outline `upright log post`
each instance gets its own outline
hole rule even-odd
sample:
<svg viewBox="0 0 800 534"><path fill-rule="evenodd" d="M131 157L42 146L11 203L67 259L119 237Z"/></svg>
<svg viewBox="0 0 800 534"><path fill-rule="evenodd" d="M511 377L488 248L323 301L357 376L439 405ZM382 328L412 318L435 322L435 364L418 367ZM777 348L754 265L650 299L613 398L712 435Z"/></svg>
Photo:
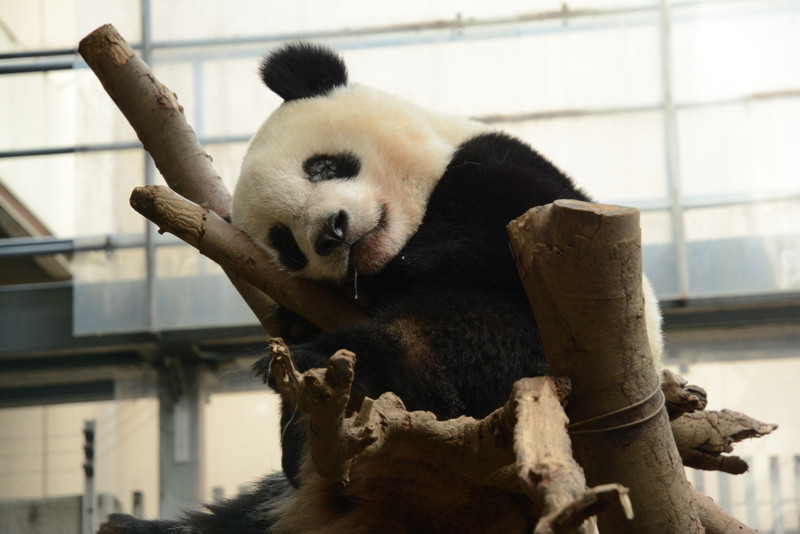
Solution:
<svg viewBox="0 0 800 534"><path fill-rule="evenodd" d="M625 533L698 533L704 531L691 501L691 493L674 440L650 353L644 319L639 214L635 209L564 200L534 208L508 226L520 273L537 321L551 374L570 378L574 390L567 408L575 453L590 486L617 482L629 488L635 516L628 521L617 507L609 507L597 516L600 532Z"/></svg>

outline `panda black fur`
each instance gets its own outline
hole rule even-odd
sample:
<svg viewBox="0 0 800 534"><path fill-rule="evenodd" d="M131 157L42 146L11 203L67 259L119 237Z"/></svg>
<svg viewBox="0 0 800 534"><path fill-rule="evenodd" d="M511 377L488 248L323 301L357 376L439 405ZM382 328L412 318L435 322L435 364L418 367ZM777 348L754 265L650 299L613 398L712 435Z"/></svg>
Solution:
<svg viewBox="0 0 800 534"><path fill-rule="evenodd" d="M464 414L481 418L504 403L516 379L547 373L540 339L508 245L506 225L532 207L564 198L590 200L563 172L521 141L474 121L430 112L374 89L348 83L345 65L333 51L308 44L290 44L271 54L261 65L262 79L284 102L255 134L244 160L233 203L233 222L262 246L290 273L343 286L354 285L372 301L370 322L329 331L290 349L299 370L323 366L333 353L344 347L357 354L354 390L355 399L391 391L401 397L409 410L428 410L443 419ZM138 532L313 532L418 531L433 520L418 509L411 515L395 502L394 513L370 514L388 523L355 531L345 517L371 497L329 487L302 466L307 423L284 404L281 423L284 473L265 478L254 492L209 508L210 512L190 514L184 523L140 522ZM658 366L661 355L660 312L651 288L645 279L646 317L652 352ZM488 523L504 530L528 527L505 508L505 501L493 504L512 524L491 516L486 524L473 518L459 528L488 532ZM324 526L303 524L306 505L318 510L323 505L338 509ZM256 364L256 371L266 376L269 362L266 358ZM466 508L476 495L463 494ZM451 527L458 526L455 518L445 516ZM360 469L380 470L375 464Z"/></svg>

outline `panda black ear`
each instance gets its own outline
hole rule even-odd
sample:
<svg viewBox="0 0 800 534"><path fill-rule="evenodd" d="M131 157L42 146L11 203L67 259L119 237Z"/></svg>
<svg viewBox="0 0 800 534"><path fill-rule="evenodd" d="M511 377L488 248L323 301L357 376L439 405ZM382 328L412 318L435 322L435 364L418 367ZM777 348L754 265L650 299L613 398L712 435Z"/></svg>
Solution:
<svg viewBox="0 0 800 534"><path fill-rule="evenodd" d="M329 48L307 43L291 43L267 55L261 62L259 71L262 79L267 86L286 101L324 95L336 87L347 85L347 71L343 60Z"/></svg>

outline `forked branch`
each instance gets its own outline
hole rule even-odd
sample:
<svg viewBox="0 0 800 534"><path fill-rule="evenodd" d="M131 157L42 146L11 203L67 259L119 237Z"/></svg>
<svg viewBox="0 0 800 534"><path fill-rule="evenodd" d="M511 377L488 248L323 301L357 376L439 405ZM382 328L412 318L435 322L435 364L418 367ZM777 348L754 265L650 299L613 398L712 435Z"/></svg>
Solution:
<svg viewBox="0 0 800 534"><path fill-rule="evenodd" d="M454 475L476 486L492 487L504 492L525 493L533 502L532 510L538 522L535 532L539 534L591 533L590 525L583 522L610 503L629 508L626 489L616 484L587 490L582 470L573 459L562 405L569 390L567 382L544 377L523 379L517 382L507 403L482 420L464 417L439 422L431 412L407 411L400 399L390 392L375 399L365 398L359 410L346 416L354 373L355 355L342 349L331 357L325 369L312 369L302 374L294 368L288 348L280 339L272 339L270 345L272 358L269 379L286 399L309 417L308 445L314 467L318 473L336 483L348 484L351 467L377 454L390 443L402 442L404 446L417 448L422 456L441 458Z"/></svg>
<svg viewBox="0 0 800 534"><path fill-rule="evenodd" d="M184 115L176 94L158 80L148 65L138 56L112 25L103 25L87 35L79 44L79 51L130 124L169 186L180 195L222 217L230 216L231 204L230 195ZM277 307L273 301L280 299L281 303L299 315L313 322L321 317L333 319L339 316L340 308L348 308L347 298L317 284L298 282L296 278L289 277L268 258L259 255L257 262L253 256L241 253L236 257L243 265L229 272L230 263L222 265L231 281L266 329L275 335L279 326L274 319ZM277 292L264 292L251 286L238 275L242 269L259 273L257 278L273 280L269 288L277 288ZM203 226L194 217L161 227L166 231L173 231L185 222L202 233ZM331 324L324 320L316 326L330 328Z"/></svg>

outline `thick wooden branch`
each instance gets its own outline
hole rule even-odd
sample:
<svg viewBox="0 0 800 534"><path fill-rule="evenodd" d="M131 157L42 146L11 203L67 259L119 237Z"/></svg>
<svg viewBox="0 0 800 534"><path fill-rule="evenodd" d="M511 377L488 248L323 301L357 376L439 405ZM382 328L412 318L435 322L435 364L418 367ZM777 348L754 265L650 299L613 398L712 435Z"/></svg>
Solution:
<svg viewBox="0 0 800 534"><path fill-rule="evenodd" d="M516 423L514 431L514 446L518 476L526 493L534 504L539 521L533 533L538 534L553 534L559 532L578 532L590 534L594 531L591 524L581 525L596 512L590 507L581 507L575 504L582 501L586 490L586 483L583 471L573 458L571 443L566 430L568 420L562 406L568 395L568 382L543 379L531 379L517 382L511 399L516 399Z"/></svg>
<svg viewBox="0 0 800 534"><path fill-rule="evenodd" d="M95 30L79 42L79 52L96 75L106 91L131 125L145 148L153 158L155 165L172 189L189 200L206 205L224 218L230 214L231 198L222 180L213 167L210 156L205 152L185 118L182 107L178 102L177 95L157 80L149 66L138 56L112 25L105 25Z"/></svg>
<svg viewBox="0 0 800 534"><path fill-rule="evenodd" d="M567 410L572 426L573 448L591 486L618 482L629 488L635 516L631 521L613 507L597 515L600 532L702 532L702 526L690 500L689 487L662 402L660 381L653 366L644 322L639 215L634 209L562 200L550 205L534 208L508 226L521 277L538 322L551 374L570 378L574 390Z"/></svg>
<svg viewBox="0 0 800 534"><path fill-rule="evenodd" d="M190 202L168 188L161 186L136 187L131 196L131 204L134 209L158 225L161 231L167 231L177 236L223 267L226 272L271 296L279 304L305 317L316 325L327 329L346 324L354 324L366 319L366 312L343 295L326 289L310 281L291 277L276 268L268 255L245 234L221 218L209 209Z"/></svg>
<svg viewBox="0 0 800 534"><path fill-rule="evenodd" d="M203 206L223 217L230 215L231 203L230 195L185 117L176 95L159 81L148 66L134 52L112 25L103 25L88 35L79 43L79 52L96 75L109 95L129 122L170 188L189 200ZM247 250L253 250L248 238L239 238L234 245L243 249L231 255L244 262L231 271L231 262L220 263L231 281L266 329L275 335L278 327L275 317L277 307L273 301L291 303L287 307L324 329L340 322L317 321L321 318L334 318L343 310L351 308L344 297L338 297L324 286L299 282L284 276L268 257L260 255L257 264ZM196 218L174 219L169 226L161 224L169 211L177 215L182 208L165 206L179 201L164 198L162 222L154 221L167 231L174 233L181 224L189 224L184 233L203 232L203 225ZM272 278L274 282L263 288L267 293L253 287L240 276L243 271L251 272L260 279ZM351 318L351 314L343 313L344 320ZM212 223L214 229L220 225Z"/></svg>
<svg viewBox="0 0 800 534"><path fill-rule="evenodd" d="M748 467L747 463L739 457L725 454L732 452L734 444L745 439L764 436L775 430L778 425L761 422L741 413L728 410L706 411L686 414L671 422L674 437L685 466L706 470L716 470L734 474L741 474L747 471Z"/></svg>
<svg viewBox="0 0 800 534"><path fill-rule="evenodd" d="M608 484L589 489L578 499L565 506L559 512L541 517L533 534L564 534L576 532L581 533L585 531L591 533L595 533L594 522L584 523L587 519L596 515L607 506L618 506L629 520L633 518L633 511L629 496L629 490L618 484Z"/></svg>

